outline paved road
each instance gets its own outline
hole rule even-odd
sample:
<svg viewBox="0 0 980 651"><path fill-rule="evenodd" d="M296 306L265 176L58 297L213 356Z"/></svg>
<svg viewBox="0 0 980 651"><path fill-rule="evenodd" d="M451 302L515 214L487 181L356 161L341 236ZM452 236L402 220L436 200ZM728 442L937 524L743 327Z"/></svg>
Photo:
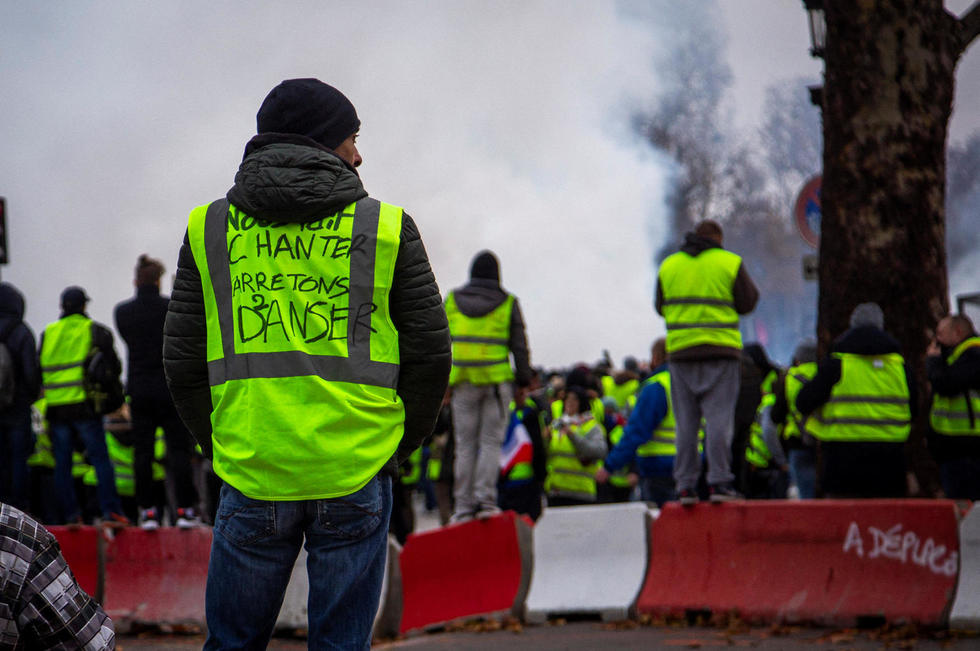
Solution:
<svg viewBox="0 0 980 651"><path fill-rule="evenodd" d="M955 636L943 633L916 635L909 631L863 631L761 627L741 630L695 627L657 627L580 621L564 624L481 631L472 626L465 630L418 635L403 640L379 642L372 649L424 651L429 650L475 651L496 649L546 651L653 649L689 649L712 650L750 648L765 651L811 651L825 649L829 651L867 651L883 649L914 649L918 651L938 651L948 649L967 651L980 649L980 637ZM202 648L203 636L164 636L136 637L122 636L116 647L121 651ZM273 650L306 649L305 639L274 638L269 648Z"/></svg>

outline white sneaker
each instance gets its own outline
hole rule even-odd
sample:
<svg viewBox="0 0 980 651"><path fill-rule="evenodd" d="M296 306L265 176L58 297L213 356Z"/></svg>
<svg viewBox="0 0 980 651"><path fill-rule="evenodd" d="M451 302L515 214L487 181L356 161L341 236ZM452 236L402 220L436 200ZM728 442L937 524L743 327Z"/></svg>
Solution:
<svg viewBox="0 0 980 651"><path fill-rule="evenodd" d="M484 520L492 518L502 513L501 509L495 505L484 505L479 508L474 517L479 520Z"/></svg>
<svg viewBox="0 0 980 651"><path fill-rule="evenodd" d="M178 528L185 529L194 528L200 526L201 522L194 509L190 507L178 508L177 513L176 525Z"/></svg>
<svg viewBox="0 0 980 651"><path fill-rule="evenodd" d="M470 521L474 519L475 514L471 512L463 512L461 513L454 513L451 517L449 521L450 524L454 524L466 522Z"/></svg>
<svg viewBox="0 0 980 651"><path fill-rule="evenodd" d="M139 516L139 525L142 530L156 530L160 527L159 517L155 508L151 507L146 509L140 509Z"/></svg>

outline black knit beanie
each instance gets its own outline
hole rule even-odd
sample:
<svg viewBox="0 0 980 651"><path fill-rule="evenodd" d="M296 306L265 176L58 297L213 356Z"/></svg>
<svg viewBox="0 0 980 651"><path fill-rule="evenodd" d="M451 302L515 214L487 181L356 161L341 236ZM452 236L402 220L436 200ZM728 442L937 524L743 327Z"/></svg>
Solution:
<svg viewBox="0 0 980 651"><path fill-rule="evenodd" d="M486 250L479 253L474 259L471 266L470 275L471 279L486 279L495 281L499 283L500 279L499 264L497 258L491 251Z"/></svg>
<svg viewBox="0 0 980 651"><path fill-rule="evenodd" d="M269 92L257 114L257 133L288 133L306 136L333 150L359 129L360 123L353 105L339 90L315 78L285 80Z"/></svg>

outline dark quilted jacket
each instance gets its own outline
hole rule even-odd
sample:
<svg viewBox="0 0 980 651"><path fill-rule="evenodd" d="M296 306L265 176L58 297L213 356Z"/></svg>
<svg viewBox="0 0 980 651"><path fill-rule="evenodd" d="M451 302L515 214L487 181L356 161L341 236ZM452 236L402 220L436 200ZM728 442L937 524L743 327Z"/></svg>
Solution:
<svg viewBox="0 0 980 651"><path fill-rule="evenodd" d="M400 373L397 391L405 406L405 433L396 456L404 460L433 429L448 382L451 358L448 324L438 288L415 222L405 213L389 306L392 319L399 333ZM227 199L251 216L281 222L306 222L333 214L350 203L367 196L357 174L336 155L304 137L280 134L257 135L246 147L246 153ZM179 255L176 277L164 329L164 365L168 384L179 413L206 453L211 455L211 402L206 363L206 325L201 281L186 234ZM386 467L395 470L395 458Z"/></svg>

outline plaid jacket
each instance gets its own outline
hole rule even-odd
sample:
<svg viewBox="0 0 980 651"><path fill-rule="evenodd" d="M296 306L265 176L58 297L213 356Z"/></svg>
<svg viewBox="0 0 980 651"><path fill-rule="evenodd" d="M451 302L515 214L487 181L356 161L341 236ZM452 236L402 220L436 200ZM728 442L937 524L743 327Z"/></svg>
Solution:
<svg viewBox="0 0 980 651"><path fill-rule="evenodd" d="M44 527L22 512L6 504L0 504L0 649L38 649L102 651L115 649L115 636L112 622L99 605L79 587L62 554L55 538Z"/></svg>

